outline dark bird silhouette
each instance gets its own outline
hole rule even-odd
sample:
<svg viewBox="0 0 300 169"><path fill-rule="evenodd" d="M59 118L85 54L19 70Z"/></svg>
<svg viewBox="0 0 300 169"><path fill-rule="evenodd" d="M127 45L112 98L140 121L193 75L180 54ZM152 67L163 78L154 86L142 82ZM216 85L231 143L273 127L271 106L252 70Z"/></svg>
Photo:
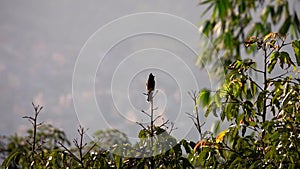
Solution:
<svg viewBox="0 0 300 169"><path fill-rule="evenodd" d="M155 88L155 82L154 77L152 73L150 73L148 80L146 82L147 95L148 95L147 101L149 102L149 97L151 93Z"/></svg>

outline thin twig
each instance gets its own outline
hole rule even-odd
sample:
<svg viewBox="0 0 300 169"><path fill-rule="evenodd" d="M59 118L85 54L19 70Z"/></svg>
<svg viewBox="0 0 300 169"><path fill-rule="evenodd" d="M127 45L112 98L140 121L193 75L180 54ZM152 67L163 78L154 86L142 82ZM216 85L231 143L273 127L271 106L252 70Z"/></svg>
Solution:
<svg viewBox="0 0 300 169"><path fill-rule="evenodd" d="M170 130L168 134L170 135L173 130L177 129L178 128L174 128L174 123L172 122L170 122L171 124Z"/></svg>
<svg viewBox="0 0 300 169"><path fill-rule="evenodd" d="M141 126L144 130L148 130L147 129L142 123L138 122L136 122L137 124Z"/></svg>
<svg viewBox="0 0 300 169"><path fill-rule="evenodd" d="M78 162L80 163L80 159L66 147L59 141L58 144L64 148L69 154L70 155Z"/></svg>
<svg viewBox="0 0 300 169"><path fill-rule="evenodd" d="M261 73L265 73L263 71L252 67L251 65L250 68L257 72Z"/></svg>
<svg viewBox="0 0 300 169"><path fill-rule="evenodd" d="M88 150L84 155L83 158L85 158L90 152L98 143L96 141Z"/></svg>
<svg viewBox="0 0 300 169"><path fill-rule="evenodd" d="M153 121L154 122L161 117L163 116L161 115L157 116Z"/></svg>
<svg viewBox="0 0 300 169"><path fill-rule="evenodd" d="M263 88L258 84L254 81L252 79L249 75L248 77L250 77L248 79L253 83L262 91L263 91Z"/></svg>
<svg viewBox="0 0 300 169"><path fill-rule="evenodd" d="M188 93L192 99L194 103L194 112L196 116L191 116L190 114L190 118L194 120L191 120L194 122L194 126L195 125L197 130L198 130L201 141L202 139L202 132L200 122L199 112L197 102L198 95L196 91L192 91L188 92Z"/></svg>
<svg viewBox="0 0 300 169"><path fill-rule="evenodd" d="M270 81L280 78L281 78L287 74L291 72L287 71L286 72L272 78L267 79Z"/></svg>
<svg viewBox="0 0 300 169"><path fill-rule="evenodd" d="M143 110L140 111L145 114L149 117L151 116L146 112Z"/></svg>
<svg viewBox="0 0 300 169"><path fill-rule="evenodd" d="M158 127L162 127L166 125L169 121L170 120L168 120L164 122Z"/></svg>

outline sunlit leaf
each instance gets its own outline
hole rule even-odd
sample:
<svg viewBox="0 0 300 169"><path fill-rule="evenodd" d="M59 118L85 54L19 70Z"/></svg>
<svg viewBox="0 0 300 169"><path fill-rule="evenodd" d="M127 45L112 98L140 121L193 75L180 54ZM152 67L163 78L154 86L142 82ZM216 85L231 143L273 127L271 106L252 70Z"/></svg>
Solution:
<svg viewBox="0 0 300 169"><path fill-rule="evenodd" d="M252 36L244 42L244 46L247 47L248 47L252 44L257 42L257 37L256 36Z"/></svg>
<svg viewBox="0 0 300 169"><path fill-rule="evenodd" d="M252 81L250 83L250 91L252 96L256 95L257 89L257 88L256 84Z"/></svg>
<svg viewBox="0 0 300 169"><path fill-rule="evenodd" d="M270 32L270 33L265 36L264 35L263 42L269 41L268 40L276 38L276 33Z"/></svg>
<svg viewBox="0 0 300 169"><path fill-rule="evenodd" d="M116 164L117 169L120 169L122 166L122 157L120 156L115 154L114 157Z"/></svg>
<svg viewBox="0 0 300 169"><path fill-rule="evenodd" d="M148 138L148 134L149 134L147 130L143 129L145 130L140 130L138 137L141 139L146 138Z"/></svg>
<svg viewBox="0 0 300 169"><path fill-rule="evenodd" d="M292 93L292 91L289 91L283 99L282 102L282 107L286 107L288 103L291 99L292 96L293 98Z"/></svg>
<svg viewBox="0 0 300 169"><path fill-rule="evenodd" d="M224 130L217 135L216 139L216 143L218 143L222 141L223 141L224 136L225 136L229 129L225 129L227 130Z"/></svg>
<svg viewBox="0 0 300 169"><path fill-rule="evenodd" d="M214 95L214 100L216 104L217 107L221 107L221 98L219 94L220 93L218 93Z"/></svg>
<svg viewBox="0 0 300 169"><path fill-rule="evenodd" d="M206 146L207 140L205 139L203 140L201 140L197 142L193 150L195 151L199 148L207 146L207 144Z"/></svg>
<svg viewBox="0 0 300 169"><path fill-rule="evenodd" d="M210 101L210 91L207 89L202 89L200 92L200 93L197 99L197 104L200 104L204 107L208 105Z"/></svg>

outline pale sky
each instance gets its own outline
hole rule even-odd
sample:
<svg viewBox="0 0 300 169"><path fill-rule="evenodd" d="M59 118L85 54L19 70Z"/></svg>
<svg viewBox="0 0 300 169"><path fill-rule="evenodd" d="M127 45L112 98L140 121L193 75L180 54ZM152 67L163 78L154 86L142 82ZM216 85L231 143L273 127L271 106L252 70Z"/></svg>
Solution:
<svg viewBox="0 0 300 169"><path fill-rule="evenodd" d="M197 48L199 38L195 33L201 20L202 7L197 6L197 0L168 0L162 1L158 0L146 1L137 0L131 1L86 1L56 0L46 1L30 0L26 1L0 0L0 11L0 105L1 109L0 128L0 135L16 133L22 134L30 127L30 123L21 117L34 113L30 102L43 105L44 109L40 116L40 120L45 122L65 131L70 140L76 137L76 129L81 121L83 126L90 128L92 132L96 129L116 128L124 132L134 140L141 128L134 121L147 121L147 117L140 112L141 109L148 110L148 104L143 93L145 89L145 81L149 73L153 72L156 77L158 92L156 98L157 113L174 122L177 128L174 132L177 138L190 138L196 140L195 131L192 123L185 113L193 111L193 105L187 94L190 89L197 90L204 87L210 88L212 84L206 70L201 71L194 65L196 56L190 48ZM84 107L75 109L72 92L72 80L74 71L80 69L74 66L78 57L82 60L83 67L76 78L84 82L78 82L78 86L82 88L81 83L88 81L94 82L94 88L82 89L76 93ZM143 29L157 33L141 34L129 37L119 42L122 33L133 30L138 33ZM139 14L152 12L160 15L150 14L149 16L137 15L137 19L129 23L124 16ZM99 39L95 41L98 46L86 51L94 37ZM108 51L102 44L111 43L116 45ZM94 63L97 67L91 75L89 69ZM109 28L109 33L103 34L104 29L99 31L100 28ZM85 56L85 52L95 57L90 60ZM209 131L212 120L204 127ZM95 97L98 109L93 109ZM104 58L100 60L101 54L107 52ZM161 19L160 24L155 23Z"/></svg>

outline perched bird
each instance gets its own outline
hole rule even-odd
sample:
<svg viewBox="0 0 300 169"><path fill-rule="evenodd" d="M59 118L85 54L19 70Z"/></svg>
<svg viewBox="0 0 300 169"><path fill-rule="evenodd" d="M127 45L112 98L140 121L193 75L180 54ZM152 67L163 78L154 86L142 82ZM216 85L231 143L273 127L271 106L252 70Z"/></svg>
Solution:
<svg viewBox="0 0 300 169"><path fill-rule="evenodd" d="M148 80L146 82L147 95L148 95L147 101L149 102L150 98L149 100L149 97L151 93L155 88L155 82L154 77L152 73L150 73Z"/></svg>

